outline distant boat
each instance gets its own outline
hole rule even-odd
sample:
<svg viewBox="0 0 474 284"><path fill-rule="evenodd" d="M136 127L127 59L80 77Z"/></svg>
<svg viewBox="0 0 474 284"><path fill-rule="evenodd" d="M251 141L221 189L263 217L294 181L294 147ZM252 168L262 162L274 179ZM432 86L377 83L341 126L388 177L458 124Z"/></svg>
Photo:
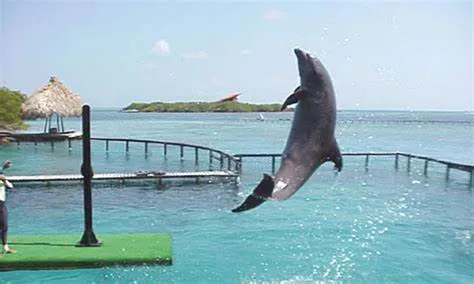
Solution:
<svg viewBox="0 0 474 284"><path fill-rule="evenodd" d="M120 112L131 113L135 113L140 111L136 109L129 109L127 110L123 110Z"/></svg>
<svg viewBox="0 0 474 284"><path fill-rule="evenodd" d="M259 117L256 119L260 121L264 121L265 119L262 113L259 113Z"/></svg>

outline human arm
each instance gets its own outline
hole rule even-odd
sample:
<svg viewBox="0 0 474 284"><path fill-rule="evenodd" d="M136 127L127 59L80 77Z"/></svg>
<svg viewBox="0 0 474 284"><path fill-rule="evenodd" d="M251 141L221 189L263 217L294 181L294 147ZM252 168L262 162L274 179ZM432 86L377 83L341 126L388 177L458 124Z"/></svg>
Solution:
<svg viewBox="0 0 474 284"><path fill-rule="evenodd" d="M13 188L13 184L7 180L7 179L4 175L0 175L0 180L4 182L7 188Z"/></svg>

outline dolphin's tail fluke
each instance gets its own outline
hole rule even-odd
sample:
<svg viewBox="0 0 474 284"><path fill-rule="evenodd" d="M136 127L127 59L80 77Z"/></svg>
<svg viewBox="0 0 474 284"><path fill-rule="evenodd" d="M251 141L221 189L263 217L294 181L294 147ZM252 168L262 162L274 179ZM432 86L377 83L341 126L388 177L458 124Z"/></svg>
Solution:
<svg viewBox="0 0 474 284"><path fill-rule="evenodd" d="M263 178L256 188L254 189L253 193L249 195L241 205L233 209L232 208L232 212L240 212L252 209L260 205L264 202L271 196L274 186L274 180L270 175L264 174Z"/></svg>

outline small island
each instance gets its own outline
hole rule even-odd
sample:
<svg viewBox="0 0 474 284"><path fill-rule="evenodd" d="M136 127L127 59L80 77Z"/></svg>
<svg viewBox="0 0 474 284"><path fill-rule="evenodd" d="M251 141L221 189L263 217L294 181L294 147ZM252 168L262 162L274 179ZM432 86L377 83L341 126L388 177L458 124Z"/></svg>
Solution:
<svg viewBox="0 0 474 284"><path fill-rule="evenodd" d="M121 110L124 112L279 112L282 104L257 104L243 103L235 101L228 101L226 102L179 102L167 103L163 102L141 103L132 103Z"/></svg>

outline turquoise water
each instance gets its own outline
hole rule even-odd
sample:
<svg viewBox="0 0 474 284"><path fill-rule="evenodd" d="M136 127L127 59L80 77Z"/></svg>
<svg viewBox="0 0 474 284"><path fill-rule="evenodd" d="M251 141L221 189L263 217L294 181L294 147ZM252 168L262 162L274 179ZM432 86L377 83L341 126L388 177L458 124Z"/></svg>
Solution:
<svg viewBox="0 0 474 284"><path fill-rule="evenodd" d="M409 174L402 158L398 172L391 157L371 158L368 172L364 171L364 157L346 157L343 171L335 177L330 164L324 165L291 200L279 203L269 202L254 210L241 214L230 213L230 209L240 203L259 181L262 173L271 171L271 161L260 158L245 160L240 183L184 184L169 184L159 191L151 184L95 184L93 195L94 203L94 228L97 235L112 233L169 232L173 235L174 265L167 267L139 267L54 271L27 271L0 273L0 282L13 283L109 283L388 283L470 283L474 277L474 200L467 173L453 171L448 182L444 180L445 167L432 165L426 178L423 174L423 162L414 160ZM92 137L124 137L184 142L212 147L232 153L278 153L283 149L291 123L292 113L265 114L265 121L257 121L258 114L147 114L97 110L92 113ZM337 136L343 152L400 151L474 165L474 117L473 113L425 112L366 112L344 111L339 113ZM52 186L19 184L8 196L11 235L78 234L78 241L83 231L82 187L78 184ZM78 173L81 162L80 142L74 142L70 152L65 143L56 144L54 148L47 144L36 147L30 144L12 145L0 148L0 160L12 159L15 165L8 173L12 175L62 173ZM176 158L180 149L169 149L168 159L164 159L161 148L153 146L145 158L143 146L131 144L129 153L125 154L123 143L111 144L107 154L103 142L93 142L93 165L95 173L147 169L187 169L194 166L194 157L186 152L183 162ZM80 129L80 121L76 119L65 120L66 128ZM32 121L30 131L42 130L42 121Z"/></svg>

